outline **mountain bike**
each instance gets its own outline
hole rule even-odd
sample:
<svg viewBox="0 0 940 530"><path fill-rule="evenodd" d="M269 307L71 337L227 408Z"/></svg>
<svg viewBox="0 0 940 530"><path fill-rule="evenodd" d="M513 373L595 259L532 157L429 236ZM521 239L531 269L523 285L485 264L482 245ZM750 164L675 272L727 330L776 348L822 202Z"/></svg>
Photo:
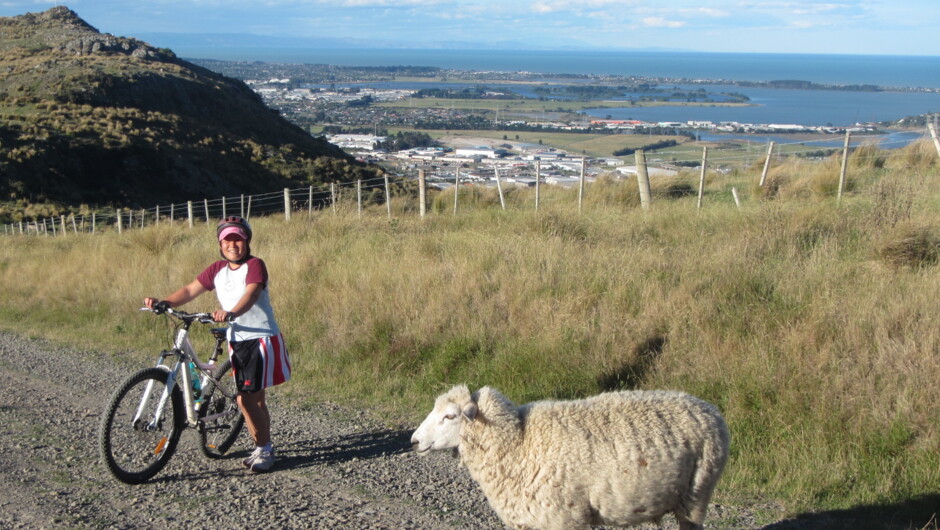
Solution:
<svg viewBox="0 0 940 530"><path fill-rule="evenodd" d="M244 420L236 401L236 388L230 359L217 364L228 328L211 328L210 332L215 340L215 348L207 363L200 361L189 339L189 330L193 323L215 324L210 313L189 313L173 309L163 304L157 304L153 309L141 308L172 317L176 328L173 349L161 351L155 367L142 369L123 381L111 397L102 415L98 433L100 456L113 476L126 484L141 484L162 470L176 451L182 431L186 428L195 428L199 434L201 451L209 458L220 458L229 450L243 430Z"/></svg>

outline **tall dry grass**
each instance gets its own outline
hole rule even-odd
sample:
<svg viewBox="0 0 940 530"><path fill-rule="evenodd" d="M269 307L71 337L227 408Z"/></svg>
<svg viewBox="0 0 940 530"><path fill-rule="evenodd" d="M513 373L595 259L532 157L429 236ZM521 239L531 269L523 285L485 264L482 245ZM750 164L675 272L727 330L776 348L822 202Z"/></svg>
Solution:
<svg viewBox="0 0 940 530"><path fill-rule="evenodd" d="M453 193L439 193L428 218L420 220L406 199L396 199L392 221L381 205L359 217L349 204L286 222L278 217L255 219L254 253L267 260L272 298L294 361L296 379L278 391L302 400L342 399L377 407L397 420L416 420L437 393L455 383L498 386L516 401L576 397L619 388L667 388L687 390L717 404L728 419L733 436L732 459L718 495L728 498L776 498L795 510L901 503L935 494L940 474L940 305L938 165L916 145L896 152L858 151L850 173L852 187L839 203L826 180L837 163L786 162L776 169L773 194L753 189L760 172L708 179L703 210L696 209L695 175L658 183L652 209L640 210L633 181L605 181L588 187L580 215L574 190L543 189L541 208L535 213L532 190L511 190L504 212L492 190L461 191L467 198L453 215ZM0 275L8 289L0 314L3 327L149 360L168 340L167 328L151 315L134 313L144 296L166 294L188 281L217 256L212 227L160 226L125 233L51 238L11 237L0 251ZM731 186L742 191L744 204L738 209L728 195ZM927 502L910 519L927 524ZM190 308L209 309L215 302L210 294Z"/></svg>

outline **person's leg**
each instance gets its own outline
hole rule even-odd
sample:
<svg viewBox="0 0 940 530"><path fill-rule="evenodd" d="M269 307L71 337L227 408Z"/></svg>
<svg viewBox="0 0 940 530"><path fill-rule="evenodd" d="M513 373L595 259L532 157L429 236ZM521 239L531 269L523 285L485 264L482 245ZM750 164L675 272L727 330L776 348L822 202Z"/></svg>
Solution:
<svg viewBox="0 0 940 530"><path fill-rule="evenodd" d="M265 399L265 392L263 389L258 391L249 393L241 392L237 395L237 402L245 418L249 433L254 442L256 447L266 447L270 442L270 418Z"/></svg>

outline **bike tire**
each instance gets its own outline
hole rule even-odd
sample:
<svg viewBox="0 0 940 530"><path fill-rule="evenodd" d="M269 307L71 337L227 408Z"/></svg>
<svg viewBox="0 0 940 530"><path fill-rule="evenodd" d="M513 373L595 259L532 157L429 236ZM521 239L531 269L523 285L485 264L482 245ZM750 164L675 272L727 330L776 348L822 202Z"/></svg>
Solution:
<svg viewBox="0 0 940 530"><path fill-rule="evenodd" d="M120 481L129 484L139 484L145 482L161 471L176 451L181 433L185 426L185 412L182 394L178 386L174 386L163 412L162 420L155 426L149 425L165 389L169 372L166 368L154 367L141 370L126 379L112 396L101 418L99 429L99 449L101 458L112 475ZM144 395L149 389L148 405L135 425L133 419Z"/></svg>
<svg viewBox="0 0 940 530"><path fill-rule="evenodd" d="M199 409L200 423L199 431L201 440L200 447L204 455L209 458L218 459L223 457L236 441L243 430L244 418L234 397L238 393L232 371L231 360L226 360L215 369L212 375L212 380L203 391L203 402ZM221 413L225 416L206 423L202 418Z"/></svg>

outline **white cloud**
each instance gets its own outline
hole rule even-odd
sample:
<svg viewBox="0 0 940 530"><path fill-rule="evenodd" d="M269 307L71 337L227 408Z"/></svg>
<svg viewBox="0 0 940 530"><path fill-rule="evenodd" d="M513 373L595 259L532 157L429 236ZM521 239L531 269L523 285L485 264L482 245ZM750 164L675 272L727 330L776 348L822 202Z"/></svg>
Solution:
<svg viewBox="0 0 940 530"><path fill-rule="evenodd" d="M340 7L412 7L431 6L441 4L442 0L317 0L317 3L322 4Z"/></svg>
<svg viewBox="0 0 940 530"><path fill-rule="evenodd" d="M548 3L540 2L535 2L531 7L534 12L541 14L545 14L550 13L556 10L556 8Z"/></svg>
<svg viewBox="0 0 940 530"><path fill-rule="evenodd" d="M535 2L530 5L530 9L540 13L546 13L566 11L582 12L611 7L623 8L624 7L633 7L639 4L637 0L547 0Z"/></svg>
<svg viewBox="0 0 940 530"><path fill-rule="evenodd" d="M646 17L641 20L644 26L650 27L673 28L679 28L685 26L685 22L670 20L660 17Z"/></svg>
<svg viewBox="0 0 940 530"><path fill-rule="evenodd" d="M722 18L726 17L731 16L731 13L727 11L719 9L705 7L690 10L686 10L686 12L695 15L702 15L710 17L718 18Z"/></svg>

